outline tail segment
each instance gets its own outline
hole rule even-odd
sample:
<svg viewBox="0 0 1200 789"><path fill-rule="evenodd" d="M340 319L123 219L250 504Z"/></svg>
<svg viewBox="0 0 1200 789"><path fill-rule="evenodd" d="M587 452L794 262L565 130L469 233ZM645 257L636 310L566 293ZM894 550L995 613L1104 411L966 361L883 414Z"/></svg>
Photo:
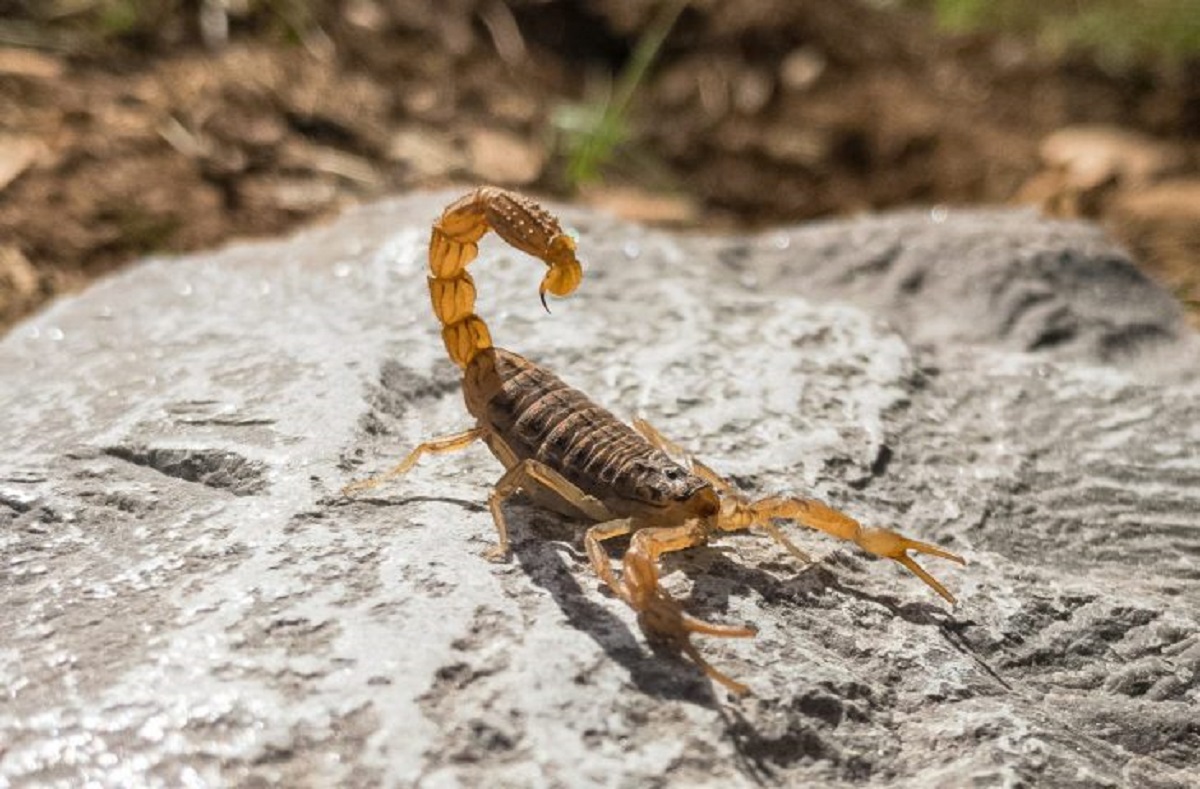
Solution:
<svg viewBox="0 0 1200 789"><path fill-rule="evenodd" d="M570 294L582 280L582 269L576 257L574 239L563 233L557 220L534 201L522 195L486 185L474 190L448 206L433 227L429 250L429 284L434 313L442 324L443 339L451 359L464 369L480 351L493 347L487 325L474 311L476 292L473 280L466 269L478 254L477 242L491 229L510 245L545 262L549 268L538 290L544 304L546 292L559 296Z"/></svg>

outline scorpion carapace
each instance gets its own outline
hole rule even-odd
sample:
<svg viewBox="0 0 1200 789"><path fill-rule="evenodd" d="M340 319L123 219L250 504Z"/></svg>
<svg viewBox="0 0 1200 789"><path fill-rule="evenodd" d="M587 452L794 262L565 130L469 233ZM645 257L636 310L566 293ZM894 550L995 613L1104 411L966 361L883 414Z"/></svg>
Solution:
<svg viewBox="0 0 1200 789"><path fill-rule="evenodd" d="M883 528L870 528L820 502L803 498L769 497L754 502L642 420L634 420L632 428L539 365L509 351L493 347L485 323L473 312L475 291L465 267L477 254L476 243L490 228L515 247L543 260L549 267L539 292L568 295L583 278L573 243L550 214L528 198L493 187L480 187L449 206L434 226L430 247L430 290L449 356L463 369L464 398L476 424L468 430L423 443L390 472L347 486L347 492L368 488L411 469L423 454L454 451L482 439L506 469L488 499L499 540L489 554L494 559L508 556L510 539L502 506L506 498L521 489L543 506L593 522L583 539L592 567L603 582L635 611L646 635L667 641L688 655L708 676L738 694L748 689L709 664L690 641L692 633L723 637L753 636L753 627L715 625L690 616L659 583L658 560L662 554L701 545L720 533L760 529L805 563L812 560L782 532L776 520L792 521L854 543L870 554L899 562L953 605L955 598L908 554L913 551L965 564L956 554ZM603 542L620 536L631 536L619 573L615 571Z"/></svg>

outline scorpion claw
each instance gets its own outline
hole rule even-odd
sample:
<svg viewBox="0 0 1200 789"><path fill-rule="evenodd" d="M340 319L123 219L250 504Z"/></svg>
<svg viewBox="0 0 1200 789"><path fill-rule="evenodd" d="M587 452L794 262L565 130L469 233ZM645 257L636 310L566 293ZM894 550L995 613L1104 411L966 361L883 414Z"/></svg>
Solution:
<svg viewBox="0 0 1200 789"><path fill-rule="evenodd" d="M731 626L714 624L688 615L676 601L663 591L658 590L651 599L644 602L638 616L639 625L648 638L659 641L688 656L704 674L737 695L743 695L749 691L747 686L734 680L710 664L700 653L691 641L692 633L716 637L734 638L755 637L758 629L747 626Z"/></svg>
<svg viewBox="0 0 1200 789"><path fill-rule="evenodd" d="M881 557L892 559L903 566L923 581L940 596L952 605L956 604L956 598L939 582L919 565L907 552L911 551L941 558L965 565L966 561L958 555L931 544L905 537L889 529L877 528L862 530L858 543L867 551Z"/></svg>
<svg viewBox="0 0 1200 789"><path fill-rule="evenodd" d="M948 602L952 606L957 604L957 599L938 581L908 555L901 555L893 559L899 563L924 582L936 593Z"/></svg>

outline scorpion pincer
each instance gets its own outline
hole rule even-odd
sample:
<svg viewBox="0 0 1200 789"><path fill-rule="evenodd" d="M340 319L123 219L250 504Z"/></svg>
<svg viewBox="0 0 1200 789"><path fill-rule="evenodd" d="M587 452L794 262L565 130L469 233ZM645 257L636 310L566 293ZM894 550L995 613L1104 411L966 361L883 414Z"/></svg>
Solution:
<svg viewBox="0 0 1200 789"><path fill-rule="evenodd" d="M870 528L816 500L785 496L751 501L711 469L670 442L644 421L636 418L631 427L538 364L493 345L486 325L474 311L476 289L467 267L478 254L478 241L491 229L512 246L543 261L548 267L538 292L564 297L576 289L583 277L574 242L552 215L528 197L485 185L449 205L433 227L429 250L431 300L449 356L462 370L465 403L476 424L468 430L421 443L393 470L346 487L347 494L374 486L411 469L422 456L462 449L481 439L506 469L488 498L499 540L488 555L499 560L509 554L509 533L502 506L507 497L522 489L541 504L592 522L584 538L587 554L598 577L636 612L643 632L686 653L706 675L739 695L748 689L709 664L690 641L693 634L721 637L749 637L757 633L753 627L712 624L689 615L659 583L658 561L663 554L705 544L717 534L759 528L804 562L812 561L777 527L776 520L792 521L854 543L870 554L899 562L952 605L955 597L908 554L925 554L965 564L963 558L934 545L911 539L887 528ZM604 542L631 534L619 573L615 571Z"/></svg>

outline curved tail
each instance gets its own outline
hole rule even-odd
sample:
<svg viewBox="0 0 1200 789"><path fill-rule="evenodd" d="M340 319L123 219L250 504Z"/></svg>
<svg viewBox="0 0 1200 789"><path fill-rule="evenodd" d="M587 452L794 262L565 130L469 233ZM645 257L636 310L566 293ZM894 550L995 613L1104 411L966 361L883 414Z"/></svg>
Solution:
<svg viewBox="0 0 1200 789"><path fill-rule="evenodd" d="M433 226L429 249L430 276L428 280L434 313L442 324L443 339L451 359L464 369L480 351L493 347L487 325L474 311L476 293L473 280L466 269L478 254L477 241L491 229L510 245L542 260L549 268L538 290L544 304L546 292L559 296L570 294L582 280L582 268L575 256L575 241L563 232L557 220L537 203L522 195L495 187L486 186L477 188L448 206Z"/></svg>

